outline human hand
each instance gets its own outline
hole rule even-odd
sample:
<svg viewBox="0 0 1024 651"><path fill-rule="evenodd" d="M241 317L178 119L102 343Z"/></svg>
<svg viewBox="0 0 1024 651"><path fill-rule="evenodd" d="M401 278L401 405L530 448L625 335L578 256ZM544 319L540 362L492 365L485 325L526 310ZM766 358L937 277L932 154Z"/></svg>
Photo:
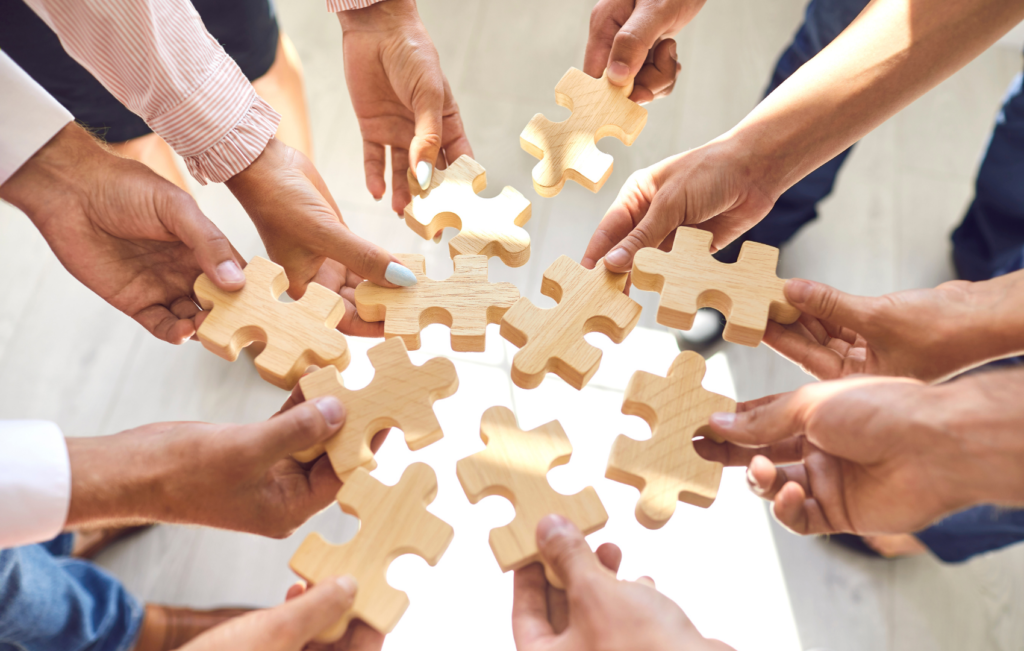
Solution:
<svg viewBox="0 0 1024 651"><path fill-rule="evenodd" d="M220 230L200 210L192 197L139 163L110 154L77 124L68 124L0 187L0 196L27 213L64 267L77 279L117 309L131 317L158 338L178 345L192 337L198 326L194 319L200 312L192 297L195 279L205 272L219 288L233 292L244 286L243 261Z"/></svg>
<svg viewBox="0 0 1024 651"><path fill-rule="evenodd" d="M713 232L713 245L716 250L722 248L766 216L778 197L761 190L741 148L727 136L701 147L666 159L631 175L600 222L585 251L581 264L590 270L604 256L606 268L616 272L625 272L631 268L634 255L643 247L654 247L669 250L677 227L687 225Z"/></svg>
<svg viewBox="0 0 1024 651"><path fill-rule="evenodd" d="M263 152L249 167L228 180L226 184L251 217L266 247L270 258L285 268L290 282L288 294L294 298L301 297L308 283L315 281L335 290L353 288L363 278L387 287L408 286L416 283L414 274L383 249L353 233L345 224L338 208L325 183L312 163L301 153L272 138ZM348 292L345 318L342 323L349 327L348 333L379 335L375 327L361 322L356 315L352 304L353 292Z"/></svg>
<svg viewBox="0 0 1024 651"><path fill-rule="evenodd" d="M437 52L418 14L414 0L386 0L364 8L337 12L343 33L344 63L346 80L363 139L364 166L367 190L379 201L385 193L385 147L391 147L392 179L392 208L400 217L411 198L407 177L409 166L414 169L421 189L428 189L434 167L444 169L447 161L454 161L461 155L473 156L458 108L442 70Z"/></svg>
<svg viewBox="0 0 1024 651"><path fill-rule="evenodd" d="M606 69L610 83L625 87L632 79L635 83L629 99L639 103L645 103L671 93L681 67L678 61L675 40L663 37L676 33L692 20L703 6L705 0L600 0L591 12L589 37L585 57L584 72L595 78L601 77Z"/></svg>
<svg viewBox="0 0 1024 651"><path fill-rule="evenodd" d="M804 313L796 323L783 325L770 321L764 337L765 343L818 379L833 379L861 373L908 377L931 383L943 380L975 366L1024 351L1024 339L1020 327L1021 319L1003 318L1012 303L1020 304L1024 281L1024 272L1016 272L995 280L976 283L961 281L947 282L934 289L922 289L899 292L878 297L863 297L846 294L824 284L796 279L787 281L785 291L787 299Z"/></svg>
<svg viewBox="0 0 1024 651"><path fill-rule="evenodd" d="M566 592L554 590L545 579L543 567L536 563L516 571L514 578L513 633L518 651L567 651L599 649L610 651L641 649L648 651L683 649L694 651L703 649L724 651L730 648L720 642L704 639L678 606L655 590L649 577L636 582L620 581L615 575L622 553L613 545L602 545L596 554L592 552L578 529L562 517L551 514L540 521L537 533L538 546L544 559L566 584Z"/></svg>
<svg viewBox="0 0 1024 651"><path fill-rule="evenodd" d="M384 637L360 622L354 623L344 637L332 644L322 644L311 641L336 622L353 604L356 592L355 580L347 576L334 581L324 581L307 590L300 584L289 589L286 603L272 609L258 610L243 616L231 619L199 636L183 647L180 651L220 651L224 649L245 649L249 651L380 651Z"/></svg>

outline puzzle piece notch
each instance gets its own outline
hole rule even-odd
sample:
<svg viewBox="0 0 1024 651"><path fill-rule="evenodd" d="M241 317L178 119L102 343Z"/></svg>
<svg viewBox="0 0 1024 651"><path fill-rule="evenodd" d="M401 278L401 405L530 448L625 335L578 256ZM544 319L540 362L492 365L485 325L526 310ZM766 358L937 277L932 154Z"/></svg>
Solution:
<svg viewBox="0 0 1024 651"><path fill-rule="evenodd" d="M555 87L556 103L572 111L572 115L563 122L553 122L539 113L532 118L520 136L521 147L540 161L532 171L534 187L537 193L545 197L553 197L560 192L567 178L571 178L593 192L597 192L612 173L614 157L599 150L595 142L612 135L629 147L646 125L648 111L628 98L633 86L619 87L609 83L606 75L596 79L575 68L570 68Z"/></svg>
<svg viewBox="0 0 1024 651"><path fill-rule="evenodd" d="M356 289L355 300L359 316L365 321L374 322L383 320L385 324L385 337L401 337L410 351L420 348L420 330L433 323L441 323L450 327L452 350L464 352L481 352L485 350L487 323L500 323L501 318L519 299L519 290L510 283L488 283L488 259L484 256L459 255L454 258L454 272L447 280L437 281L426 276L424 255L398 254L397 258L417 276L418 284L405 288L384 288L368 282L361 283Z"/></svg>
<svg viewBox="0 0 1024 651"><path fill-rule="evenodd" d="M622 413L642 417L653 431L650 439L639 441L623 435L618 436L613 445L605 475L608 479L636 487L641 492L635 512L638 522L650 529L659 529L671 518L678 500L707 509L715 500L722 475L722 464L704 459L694 450L693 437L699 434L713 436L707 426L711 414L717 412L735 412L735 400L705 390L701 384L706 368L704 359L695 352L682 352L675 358L666 378L640 371L633 374L625 392Z"/></svg>
<svg viewBox="0 0 1024 651"><path fill-rule="evenodd" d="M779 249L751 241L745 242L735 263L721 263L709 253L713 237L711 232L689 227L681 227L677 229L671 253L666 253L655 248L642 248L633 259L632 282L639 289L661 293L657 323L685 331L692 327L697 310L702 307L711 307L722 313L728 321L722 338L728 341L755 348L763 338L768 318L782 324L794 323L801 313L786 300L783 289L786 281L776 276Z"/></svg>
<svg viewBox="0 0 1024 651"><path fill-rule="evenodd" d="M341 370L347 367L350 357L345 336L335 329L345 313L344 302L338 294L316 283L310 283L302 298L292 303L281 302L277 299L288 287L288 279L283 267L256 255L245 268L246 284L241 290L230 292L219 289L204 273L196 279L194 290L201 307L210 311L197 332L197 336L206 348L228 361L235 361L241 349L257 340L267 345L255 358L255 365L263 379L283 389L291 390L309 365L327 366L331 365Z"/></svg>
<svg viewBox="0 0 1024 651"><path fill-rule="evenodd" d="M595 490L591 486L574 495L566 496L552 489L547 480L547 473L551 468L569 463L572 447L560 424L553 421L529 431L520 430L513 413L506 407L494 406L484 413L481 422L481 438L487 446L485 450L458 461L456 467L458 478L470 502L474 504L487 496L499 495L510 501L516 510L516 516L509 524L491 530L489 538L490 546L503 572L511 571L542 560L535 540L538 522L547 514L558 514L573 522L586 535L604 527L608 516ZM557 587L563 587L560 578L545 564L545 571L550 582Z"/></svg>
<svg viewBox="0 0 1024 651"><path fill-rule="evenodd" d="M514 383L521 388L530 389L539 386L548 372L556 374L576 389L582 389L598 369L602 355L600 350L586 342L584 335L590 332L599 332L620 344L638 323L642 307L623 293L628 274L611 272L605 268L603 260L599 261L593 270L588 270L563 254L544 272L541 293L558 301L558 306L548 309L537 308L527 298L521 298L504 316L501 323L501 336L520 348L513 359L511 375Z"/></svg>
<svg viewBox="0 0 1024 651"><path fill-rule="evenodd" d="M349 474L361 467L371 470L377 466L370 445L375 434L385 428L396 427L403 430L409 450L418 450L442 438L443 433L432 407L435 401L453 395L459 386L454 364L446 358L434 358L419 367L411 363L401 338L392 338L371 348L367 354L375 370L372 382L362 389L352 390L344 388L340 374L333 368L324 368L302 378L300 384L305 398L310 399L333 394L347 409L346 421L339 432L325 443L292 455L301 462L308 462L326 451L336 474L344 481Z"/></svg>
<svg viewBox="0 0 1024 651"><path fill-rule="evenodd" d="M431 566L436 566L455 535L452 527L425 509L438 493L435 472L425 463L412 463L395 486L387 486L376 480L363 468L351 474L337 495L337 500L343 511L360 518L360 529L350 541L341 545L328 544L318 533L311 533L292 557L289 567L311 585L328 578L351 575L358 581L358 588L352 608L333 626L318 637L320 642L333 642L342 636L352 619L359 619L383 634L391 633L409 605L408 595L387 584L386 575L391 562L401 555L412 554L420 556Z"/></svg>
<svg viewBox="0 0 1024 651"><path fill-rule="evenodd" d="M407 170L409 185L414 195L404 211L406 223L412 230L425 239L438 238L445 227L452 227L461 231L449 241L450 256L454 258L459 255L481 255L500 258L509 268L525 265L530 255L530 236L523 227L531 218L531 204L522 194L510 186L505 186L497 198L484 198L477 195L487 187L486 172L480 164L464 154L444 170L435 169L428 190L421 190L412 169Z"/></svg>

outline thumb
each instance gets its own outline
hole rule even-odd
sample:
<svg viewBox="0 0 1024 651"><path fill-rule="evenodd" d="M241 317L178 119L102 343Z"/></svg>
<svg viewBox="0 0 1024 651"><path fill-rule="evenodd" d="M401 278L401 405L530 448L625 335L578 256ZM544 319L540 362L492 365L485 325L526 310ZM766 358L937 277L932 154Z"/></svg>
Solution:
<svg viewBox="0 0 1024 651"><path fill-rule="evenodd" d="M825 284L801 279L791 279L786 282L784 290L787 300L802 312L809 315L829 322L835 325L848 327L856 331L862 331L863 327L869 324L869 309L874 299L847 294Z"/></svg>
<svg viewBox="0 0 1024 651"><path fill-rule="evenodd" d="M248 449L266 461L274 462L311 447L326 440L339 431L346 418L346 410L340 401L332 396L325 396L304 402L273 417L267 421L249 426L256 429L254 442L250 442Z"/></svg>
<svg viewBox="0 0 1024 651"><path fill-rule="evenodd" d="M639 6L633 12L614 37L607 65L608 79L617 86L627 86L639 72L645 61L649 52L663 32L662 21L652 10Z"/></svg>
<svg viewBox="0 0 1024 651"><path fill-rule="evenodd" d="M243 263L234 248L220 229L202 213L194 199L186 193L174 187L172 192L163 195L158 203L159 218L166 228L192 251L200 267L216 286L226 291L237 291L245 285L245 276L242 270Z"/></svg>
<svg viewBox="0 0 1024 651"><path fill-rule="evenodd" d="M560 515L552 514L544 517L539 523L537 530L537 542L542 558L564 583L567 590L572 590L573 583L579 581L589 574L605 571L594 552L590 548L579 529L572 523Z"/></svg>
<svg viewBox="0 0 1024 651"><path fill-rule="evenodd" d="M434 61L422 64L433 68L421 74L420 79L412 96L412 109L414 114L415 132L409 147L410 166L415 172L416 179L420 190L426 190L430 185L435 163L438 158L442 144L442 118L444 99L444 81L439 62L435 54Z"/></svg>
<svg viewBox="0 0 1024 651"><path fill-rule="evenodd" d="M353 605L357 588L356 580L349 575L340 578L321 582L300 595L289 600L268 612L271 617L266 618L267 634L274 634L275 648L292 649L302 649L305 645L337 622Z"/></svg>
<svg viewBox="0 0 1024 651"><path fill-rule="evenodd" d="M682 219L679 213L672 205L673 201L668 190L661 190L656 194L646 214L636 225L605 257L606 267L615 272L628 271L632 266L634 257L640 249L648 247L659 247L664 240L680 226Z"/></svg>
<svg viewBox="0 0 1024 651"><path fill-rule="evenodd" d="M772 401L739 413L720 412L712 414L709 422L713 432L729 442L743 446L760 446L774 443L804 433L806 419L809 408L815 401L808 398L814 387L824 385L809 385L797 391L777 396Z"/></svg>

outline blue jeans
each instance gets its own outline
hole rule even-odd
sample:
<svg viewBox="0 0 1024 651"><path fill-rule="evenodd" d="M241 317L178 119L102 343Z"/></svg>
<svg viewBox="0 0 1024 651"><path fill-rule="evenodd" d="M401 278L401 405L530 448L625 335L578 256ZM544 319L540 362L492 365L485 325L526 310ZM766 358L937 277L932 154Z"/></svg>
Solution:
<svg viewBox="0 0 1024 651"><path fill-rule="evenodd" d="M119 581L90 562L69 558L73 539L70 534L63 534L48 543L0 550L0 651L127 651L133 647L138 636L144 613L144 606L126 591Z"/></svg>

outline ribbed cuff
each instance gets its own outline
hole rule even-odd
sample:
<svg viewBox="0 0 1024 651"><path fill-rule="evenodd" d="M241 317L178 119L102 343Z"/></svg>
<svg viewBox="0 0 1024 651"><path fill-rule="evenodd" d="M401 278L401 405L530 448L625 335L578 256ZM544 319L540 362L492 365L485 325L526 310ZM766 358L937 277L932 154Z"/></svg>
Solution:
<svg viewBox="0 0 1024 651"><path fill-rule="evenodd" d="M365 8L383 0L327 0L327 7L330 12L337 12Z"/></svg>

